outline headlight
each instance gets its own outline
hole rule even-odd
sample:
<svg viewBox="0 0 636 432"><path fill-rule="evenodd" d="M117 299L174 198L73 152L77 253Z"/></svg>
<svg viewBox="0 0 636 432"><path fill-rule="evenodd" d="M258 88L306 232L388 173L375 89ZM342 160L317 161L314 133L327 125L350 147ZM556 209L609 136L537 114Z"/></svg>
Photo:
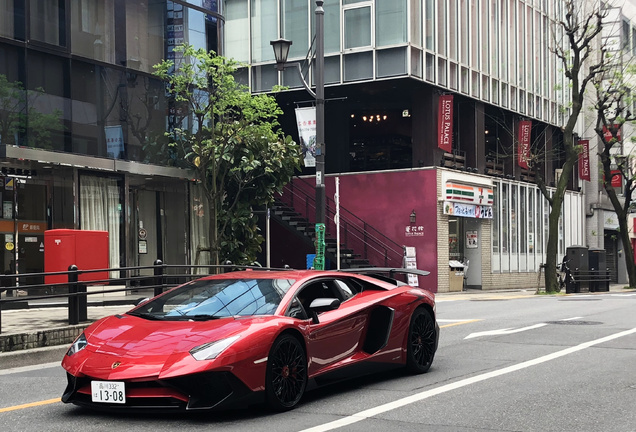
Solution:
<svg viewBox="0 0 636 432"><path fill-rule="evenodd" d="M235 336L213 342L207 343L194 348L190 350L190 354L198 361L214 359L239 338L239 334Z"/></svg>
<svg viewBox="0 0 636 432"><path fill-rule="evenodd" d="M67 355L70 356L80 351L86 347L87 345L87 340L84 333L83 333L79 336L78 336L71 346L67 352Z"/></svg>

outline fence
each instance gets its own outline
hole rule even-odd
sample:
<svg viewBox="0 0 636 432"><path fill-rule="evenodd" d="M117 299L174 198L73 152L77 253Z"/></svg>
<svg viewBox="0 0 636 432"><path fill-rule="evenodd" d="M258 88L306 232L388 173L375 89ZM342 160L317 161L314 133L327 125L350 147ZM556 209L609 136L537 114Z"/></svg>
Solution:
<svg viewBox="0 0 636 432"><path fill-rule="evenodd" d="M13 303L47 299L67 299L68 317L68 325L74 325L87 320L88 296L95 295L103 295L109 293L126 293L142 289L153 289L155 295L161 294L165 290L194 279L202 277L201 270L208 273L212 270L221 271L238 268L230 265L168 265L157 259L153 266L145 266L87 270L78 269L75 265L70 265L68 271L60 272L37 273L0 275L0 291L6 291L7 295L4 299L0 299L0 333L2 333L2 308ZM109 275L116 271L122 277L86 281L82 276L101 272ZM67 281L62 283L44 283L47 276L66 277ZM101 290L88 291L88 285L101 286ZM17 290L26 292L26 296L17 296ZM25 284L25 281L31 282L38 281L43 283L35 283ZM113 286L123 286L123 288L109 288Z"/></svg>

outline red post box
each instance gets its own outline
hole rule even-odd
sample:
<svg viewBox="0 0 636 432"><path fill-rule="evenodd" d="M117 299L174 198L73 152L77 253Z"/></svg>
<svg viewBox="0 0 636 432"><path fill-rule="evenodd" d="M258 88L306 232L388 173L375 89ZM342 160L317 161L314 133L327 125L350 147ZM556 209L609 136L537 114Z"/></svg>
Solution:
<svg viewBox="0 0 636 432"><path fill-rule="evenodd" d="M75 264L79 270L109 269L109 240L107 231L60 229L44 231L44 266L45 272L53 272L68 271L69 266ZM83 282L108 279L108 271L82 274L79 275L79 281ZM45 284L68 282L68 275L45 275Z"/></svg>

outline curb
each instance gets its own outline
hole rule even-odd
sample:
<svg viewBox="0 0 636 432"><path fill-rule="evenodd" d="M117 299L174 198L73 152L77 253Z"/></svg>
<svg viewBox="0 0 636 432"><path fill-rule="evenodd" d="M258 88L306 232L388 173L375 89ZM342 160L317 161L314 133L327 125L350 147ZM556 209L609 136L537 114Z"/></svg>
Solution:
<svg viewBox="0 0 636 432"><path fill-rule="evenodd" d="M7 352L0 352L0 370L8 369L17 367L28 366L53 362L61 362L68 348L67 344L59 346L54 346Z"/></svg>

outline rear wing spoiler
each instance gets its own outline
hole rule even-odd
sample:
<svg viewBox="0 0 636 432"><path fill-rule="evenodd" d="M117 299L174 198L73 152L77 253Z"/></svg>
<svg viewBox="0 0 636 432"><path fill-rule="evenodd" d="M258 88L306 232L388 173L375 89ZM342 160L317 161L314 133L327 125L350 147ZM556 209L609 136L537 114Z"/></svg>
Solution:
<svg viewBox="0 0 636 432"><path fill-rule="evenodd" d="M399 268L381 267L370 267L368 268L357 268L341 269L340 272L347 272L363 274L385 273L389 273L389 278L394 278L394 274L410 274L420 276L426 276L431 273L428 271L416 269Z"/></svg>

